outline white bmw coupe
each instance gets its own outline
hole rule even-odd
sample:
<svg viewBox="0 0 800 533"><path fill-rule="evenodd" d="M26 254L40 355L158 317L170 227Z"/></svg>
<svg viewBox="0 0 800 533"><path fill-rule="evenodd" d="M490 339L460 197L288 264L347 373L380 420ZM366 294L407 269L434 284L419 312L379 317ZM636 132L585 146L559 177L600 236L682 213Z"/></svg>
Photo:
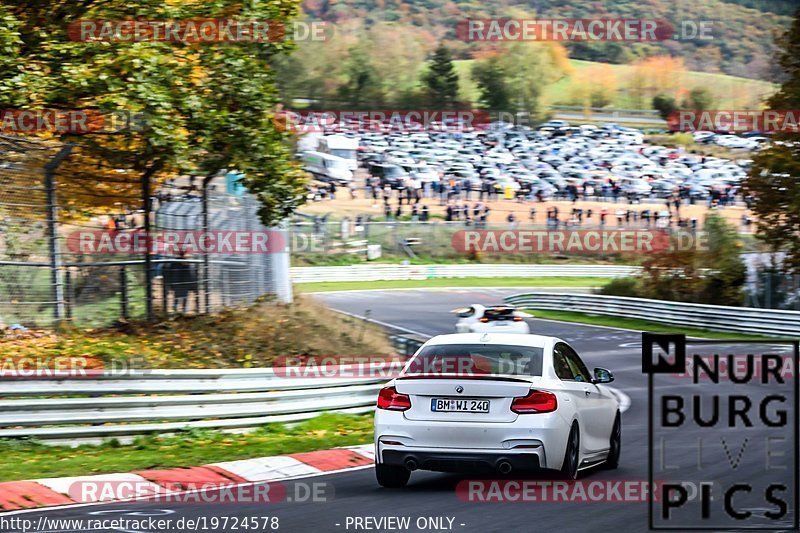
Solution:
<svg viewBox="0 0 800 533"><path fill-rule="evenodd" d="M621 420L619 401L605 384L614 380L610 371L598 367L591 373L573 348L559 338L535 335L468 333L438 336L427 341L407 363L401 374L380 391L374 420L375 466L378 484L393 488L405 486L413 470L487 472L509 475L512 471L546 469L558 470L563 478L576 479L581 470L601 464L607 468L616 468L620 460Z"/></svg>

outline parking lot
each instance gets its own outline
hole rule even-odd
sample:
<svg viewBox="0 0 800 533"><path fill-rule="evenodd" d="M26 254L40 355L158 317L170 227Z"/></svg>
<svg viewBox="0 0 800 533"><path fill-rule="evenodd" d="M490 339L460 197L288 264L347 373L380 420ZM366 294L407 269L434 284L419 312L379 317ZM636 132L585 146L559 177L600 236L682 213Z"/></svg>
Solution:
<svg viewBox="0 0 800 533"><path fill-rule="evenodd" d="M304 212L319 215L330 213L343 216L364 215L387 220L424 220L436 216L448 221L526 224L545 224L558 220L559 226L594 225L648 225L701 227L708 209L718 210L744 233L752 231L752 218L747 207L750 201L739 186L752 162L748 157L733 160L694 154L682 147L674 148L648 143L642 131L610 124L599 126L585 125L575 126L562 121L551 121L535 129L496 123L484 130L464 131L365 131L340 125L326 132L323 138L342 137L353 139L359 147L349 156L360 164L350 179L332 179L316 174L318 181L309 194L317 201L304 208ZM735 153L746 156L759 148L762 139L696 132L697 143L717 143L731 147L731 136L740 140ZM338 182L331 198L330 181Z"/></svg>

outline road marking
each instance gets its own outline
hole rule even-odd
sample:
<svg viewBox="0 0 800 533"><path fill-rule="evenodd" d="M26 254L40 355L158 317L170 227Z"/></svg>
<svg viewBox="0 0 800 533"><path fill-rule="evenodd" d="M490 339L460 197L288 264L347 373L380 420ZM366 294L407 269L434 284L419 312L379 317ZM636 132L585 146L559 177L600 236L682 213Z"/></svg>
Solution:
<svg viewBox="0 0 800 533"><path fill-rule="evenodd" d="M333 311L358 319L386 327L394 329L415 335L418 335L424 337L431 337L436 335L434 334L428 334L406 328L381 321L370 318L345 311L339 309L331 308Z"/></svg>

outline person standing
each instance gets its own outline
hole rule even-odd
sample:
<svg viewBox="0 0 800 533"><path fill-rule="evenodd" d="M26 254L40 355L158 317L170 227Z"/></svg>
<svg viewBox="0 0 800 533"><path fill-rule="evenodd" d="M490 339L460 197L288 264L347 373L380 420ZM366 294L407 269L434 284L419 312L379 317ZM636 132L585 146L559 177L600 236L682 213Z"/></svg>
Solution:
<svg viewBox="0 0 800 533"><path fill-rule="evenodd" d="M509 224L509 229L514 230L516 229L516 223L517 219L515 214L512 210L507 216L507 221Z"/></svg>
<svg viewBox="0 0 800 533"><path fill-rule="evenodd" d="M188 306L189 294L197 289L196 284L196 277L193 266L187 262L187 257L185 251L181 250L176 259L166 264L164 271L164 282L165 290L173 293L173 313L177 313L179 308L184 315L188 312Z"/></svg>
<svg viewBox="0 0 800 533"><path fill-rule="evenodd" d="M429 209L427 205L423 203L421 210L420 220L423 222L427 222L429 219Z"/></svg>

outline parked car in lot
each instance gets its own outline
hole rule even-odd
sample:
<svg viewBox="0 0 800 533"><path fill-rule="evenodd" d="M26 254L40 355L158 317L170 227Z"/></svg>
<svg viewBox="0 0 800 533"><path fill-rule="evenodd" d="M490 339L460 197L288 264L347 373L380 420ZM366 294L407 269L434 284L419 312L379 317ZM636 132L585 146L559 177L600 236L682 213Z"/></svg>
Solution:
<svg viewBox="0 0 800 533"><path fill-rule="evenodd" d="M350 169L351 164L349 160L332 155L314 151L303 152L302 158L303 166L305 170L321 181L345 184L353 181L353 173Z"/></svg>
<svg viewBox="0 0 800 533"><path fill-rule="evenodd" d="M651 193L652 189L651 185L645 179L629 178L621 178L619 181L619 186L624 194L636 197L646 197Z"/></svg>
<svg viewBox="0 0 800 533"><path fill-rule="evenodd" d="M403 169L411 176L423 183L430 182L438 182L440 179L440 172L438 168L425 164L414 163L407 165L403 165Z"/></svg>
<svg viewBox="0 0 800 533"><path fill-rule="evenodd" d="M399 376L388 383L379 393L374 421L375 469L378 484L390 488L404 487L415 470L464 471L471 474L494 473L507 476L520 471L547 469L558 471L566 479L576 479L581 471L594 466L617 467L620 461L621 441L621 418L619 401L606 385L614 380L610 371L596 367L592 373L573 348L560 338L535 335L484 333L439 335L426 342L408 362Z"/></svg>
<svg viewBox="0 0 800 533"><path fill-rule="evenodd" d="M369 168L370 175L379 178L382 187L387 184L394 189L399 188L408 176L408 173L400 166L392 164L379 163L377 164L372 164Z"/></svg>
<svg viewBox="0 0 800 533"><path fill-rule="evenodd" d="M609 196L615 183L623 195L639 198L663 198L677 189L693 200L709 199L711 188L724 191L731 186L739 186L753 159L732 160L724 157L704 157L681 149L643 143L643 131L614 124L572 126L564 121L550 121L537 129L497 122L489 130L453 132L443 131L416 132L386 131L345 131L340 134L358 141L359 159L371 174L381 177L381 183L397 188L411 175L419 182L453 181L477 191L487 181L501 192L526 190L532 195L565 197L566 186L574 185L581 196ZM712 132L693 132L697 142L719 142L737 150L758 150L771 141L768 135L728 135Z"/></svg>

